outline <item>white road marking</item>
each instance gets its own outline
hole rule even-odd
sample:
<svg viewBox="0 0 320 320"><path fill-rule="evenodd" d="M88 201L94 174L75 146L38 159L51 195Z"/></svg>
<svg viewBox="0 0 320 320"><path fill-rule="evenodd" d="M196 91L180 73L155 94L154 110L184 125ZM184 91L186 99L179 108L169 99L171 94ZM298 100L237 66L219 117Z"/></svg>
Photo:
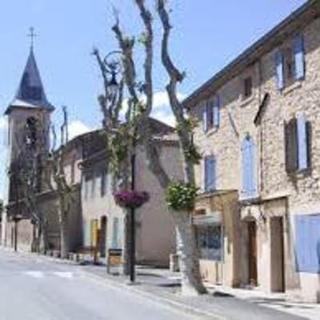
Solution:
<svg viewBox="0 0 320 320"><path fill-rule="evenodd" d="M52 276L59 277L65 279L72 279L74 276L73 272L69 272L51 271L45 271L47 272L40 271L36 271L32 270L34 271L24 271L23 274L34 278L41 279L47 276Z"/></svg>
<svg viewBox="0 0 320 320"><path fill-rule="evenodd" d="M57 276L62 278L69 279L73 278L73 273L71 272L53 272L53 274Z"/></svg>
<svg viewBox="0 0 320 320"><path fill-rule="evenodd" d="M25 274L34 278L44 278L44 273L41 271L27 271L23 273L25 273Z"/></svg>

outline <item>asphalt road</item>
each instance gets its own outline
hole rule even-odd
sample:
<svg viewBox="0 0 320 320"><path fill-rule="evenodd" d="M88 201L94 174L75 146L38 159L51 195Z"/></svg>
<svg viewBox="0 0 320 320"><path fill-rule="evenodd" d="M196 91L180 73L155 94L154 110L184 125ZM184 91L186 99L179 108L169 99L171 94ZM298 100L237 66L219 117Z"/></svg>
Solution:
<svg viewBox="0 0 320 320"><path fill-rule="evenodd" d="M76 266L70 265L65 265L35 257L22 256L0 250L0 320L102 320L174 320L180 320L199 319L192 316L129 292L98 283L78 272Z"/></svg>

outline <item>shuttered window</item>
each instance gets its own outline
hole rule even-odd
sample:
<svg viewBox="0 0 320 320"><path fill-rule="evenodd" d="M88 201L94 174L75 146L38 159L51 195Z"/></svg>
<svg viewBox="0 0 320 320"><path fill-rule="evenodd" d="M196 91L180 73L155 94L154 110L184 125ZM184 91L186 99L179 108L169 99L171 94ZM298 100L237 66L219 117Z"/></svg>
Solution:
<svg viewBox="0 0 320 320"><path fill-rule="evenodd" d="M208 131L208 116L207 105L204 105L202 108L202 117L203 131L206 132Z"/></svg>
<svg viewBox="0 0 320 320"><path fill-rule="evenodd" d="M282 52L281 51L277 51L275 55L276 74L277 80L277 86L279 90L282 90L284 87L284 57Z"/></svg>
<svg viewBox="0 0 320 320"><path fill-rule="evenodd" d="M256 196L257 192L256 176L255 171L256 166L255 162L256 154L256 148L254 143L251 137L247 136L244 140L242 144L242 151L241 149L242 155L242 196L245 198L251 198Z"/></svg>
<svg viewBox="0 0 320 320"><path fill-rule="evenodd" d="M320 214L316 214L314 215L297 215L295 218L295 242L296 264L297 272L320 273Z"/></svg>
<svg viewBox="0 0 320 320"><path fill-rule="evenodd" d="M286 170L288 173L292 173L298 169L298 158L297 137L297 123L296 119L292 119L287 123L285 125L285 129L286 159Z"/></svg>
<svg viewBox="0 0 320 320"><path fill-rule="evenodd" d="M286 170L289 174L298 170L303 170L307 169L311 167L311 133L312 135L311 127L311 123L306 120L304 115L299 115L297 119L292 119L287 123L285 125L286 163Z"/></svg>
<svg viewBox="0 0 320 320"><path fill-rule="evenodd" d="M107 176L106 169L104 168L102 169L101 170L101 174L100 179L101 177L100 186L100 193L101 197L105 196L107 189Z"/></svg>
<svg viewBox="0 0 320 320"><path fill-rule="evenodd" d="M216 160L214 156L206 156L204 160L204 185L205 191L212 191L216 189Z"/></svg>
<svg viewBox="0 0 320 320"><path fill-rule="evenodd" d="M202 117L203 131L206 132L211 129L214 128L218 128L220 125L220 100L219 96L217 96L213 99L208 101L202 108Z"/></svg>
<svg viewBox="0 0 320 320"><path fill-rule="evenodd" d="M220 126L220 100L219 96L217 96L214 98L213 105L213 126L217 128Z"/></svg>
<svg viewBox="0 0 320 320"><path fill-rule="evenodd" d="M275 66L277 82L277 86L280 91L286 86L290 86L294 81L299 80L303 80L305 77L305 56L304 41L303 36L300 34L294 37L291 44L277 51L275 55Z"/></svg>
<svg viewBox="0 0 320 320"><path fill-rule="evenodd" d="M298 34L293 40L293 50L294 54L295 70L295 79L298 80L304 79L305 75L305 63L304 44L303 36Z"/></svg>
<svg viewBox="0 0 320 320"><path fill-rule="evenodd" d="M112 243L112 247L113 249L117 249L119 246L119 218L115 217L113 220Z"/></svg>

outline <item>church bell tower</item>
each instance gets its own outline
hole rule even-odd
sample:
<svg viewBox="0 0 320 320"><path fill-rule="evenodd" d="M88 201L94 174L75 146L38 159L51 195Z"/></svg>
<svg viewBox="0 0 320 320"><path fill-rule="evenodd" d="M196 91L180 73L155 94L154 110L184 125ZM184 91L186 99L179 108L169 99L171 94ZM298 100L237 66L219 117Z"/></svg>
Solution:
<svg viewBox="0 0 320 320"><path fill-rule="evenodd" d="M49 152L49 140L50 118L51 114L54 110L53 105L48 101L37 65L32 41L28 58L16 93L13 100L7 108L5 114L8 120L8 158L7 169L8 173L7 186L7 193L4 200L4 204L7 208L2 215L2 243L6 246L6 226L8 221L21 210L15 208L23 196L21 192L21 184L18 177L21 172L21 162L28 165L30 159L30 154L34 154L35 157L39 155L39 146L43 152ZM24 219L29 219L28 215L24 211L22 215ZM29 150L29 158L24 155L25 150Z"/></svg>

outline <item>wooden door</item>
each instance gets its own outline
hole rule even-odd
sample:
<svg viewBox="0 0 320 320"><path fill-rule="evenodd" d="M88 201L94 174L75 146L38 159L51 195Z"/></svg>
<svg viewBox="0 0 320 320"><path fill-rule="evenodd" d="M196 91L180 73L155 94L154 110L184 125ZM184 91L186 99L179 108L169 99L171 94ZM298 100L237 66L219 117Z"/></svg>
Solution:
<svg viewBox="0 0 320 320"><path fill-rule="evenodd" d="M257 249L256 228L256 224L254 221L250 221L249 223L248 221L248 272L249 270L248 276L249 280L249 284L255 286L257 285Z"/></svg>
<svg viewBox="0 0 320 320"><path fill-rule="evenodd" d="M270 234L271 246L271 290L274 292L285 292L285 274L284 251L284 238L283 221L283 217L274 217L270 219L270 228L271 236Z"/></svg>
<svg viewBox="0 0 320 320"><path fill-rule="evenodd" d="M107 218L106 216L102 216L100 222L100 255L101 257L105 257L106 255L106 247L107 229Z"/></svg>

